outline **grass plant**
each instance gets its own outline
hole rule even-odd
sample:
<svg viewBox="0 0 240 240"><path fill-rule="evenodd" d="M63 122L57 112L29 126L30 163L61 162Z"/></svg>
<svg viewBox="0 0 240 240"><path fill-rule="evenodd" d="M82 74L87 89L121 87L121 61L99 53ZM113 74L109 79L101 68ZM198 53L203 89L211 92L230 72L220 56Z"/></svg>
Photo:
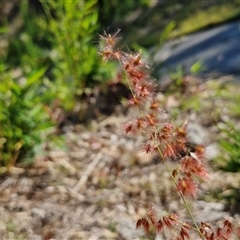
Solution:
<svg viewBox="0 0 240 240"><path fill-rule="evenodd" d="M124 128L125 134L144 135L146 140L142 150L148 154L158 154L169 174L169 179L172 183L191 219L190 223L181 219L181 216L175 213L170 213L159 216L150 203L146 216L139 219L136 224L136 228L143 227L147 234L151 226L158 233L165 231L172 231L172 239L183 240L192 238L192 232L196 232L200 239L212 240L217 239L228 239L232 236L233 232L240 237L240 227L235 227L234 223L227 219L223 221L222 226L213 227L210 223L205 222L197 223L188 202L188 198L197 199L199 188L199 180L207 180L209 176L207 160L205 154L205 145L194 145L188 140L186 131L187 121L181 126L176 126L166 111L161 106L156 97L155 89L156 85L150 74L150 68L148 63L142 58L141 51L137 52L124 51L117 45L120 38L118 34L120 30L118 30L112 35L105 32L100 37L100 54L104 61L117 60L121 67L123 77L132 94L132 98L128 102L128 106L135 109L136 115L125 124ZM169 161L177 161L179 166L172 171L169 167Z"/></svg>

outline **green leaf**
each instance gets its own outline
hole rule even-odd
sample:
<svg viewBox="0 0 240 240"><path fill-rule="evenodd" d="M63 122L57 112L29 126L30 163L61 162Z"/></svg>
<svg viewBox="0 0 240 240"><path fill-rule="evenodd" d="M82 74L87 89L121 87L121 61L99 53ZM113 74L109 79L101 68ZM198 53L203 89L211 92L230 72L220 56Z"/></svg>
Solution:
<svg viewBox="0 0 240 240"><path fill-rule="evenodd" d="M191 66L190 70L192 74L196 74L205 69L205 67L203 65L202 61L198 61L196 62Z"/></svg>
<svg viewBox="0 0 240 240"><path fill-rule="evenodd" d="M165 41L166 41L173 30L176 26L176 22L175 21L171 21L165 28L162 33L159 40L159 46L160 48Z"/></svg>
<svg viewBox="0 0 240 240"><path fill-rule="evenodd" d="M8 26L3 26L1 27L0 28L0 34L3 34L8 32L9 30Z"/></svg>
<svg viewBox="0 0 240 240"><path fill-rule="evenodd" d="M39 79L43 76L47 69L47 67L43 67L39 69L32 73L31 74L27 79L27 84L28 86L34 84L34 83L38 83Z"/></svg>

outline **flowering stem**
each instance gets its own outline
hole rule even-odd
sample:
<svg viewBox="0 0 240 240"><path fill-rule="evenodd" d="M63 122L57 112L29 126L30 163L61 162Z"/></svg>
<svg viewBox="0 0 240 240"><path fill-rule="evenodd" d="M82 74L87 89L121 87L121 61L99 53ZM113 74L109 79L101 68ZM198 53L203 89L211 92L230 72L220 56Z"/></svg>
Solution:
<svg viewBox="0 0 240 240"><path fill-rule="evenodd" d="M194 229L198 232L200 237L204 240L204 238L199 228L197 223L196 223L195 219L185 198L181 191L178 191L186 209L188 213L192 220L195 227ZM173 181L176 188L177 190L177 184L176 180L172 176L171 171L168 166L167 162L164 157L162 152L159 146L157 146L158 152L161 157L163 160L165 167L167 170ZM133 97L136 98L136 97L133 90L129 79L127 75L127 73L125 70L125 78L127 82L129 88L131 92ZM141 116L142 114L143 116L142 110L141 110L138 105L138 110ZM156 140L152 133L151 135L152 137L152 139Z"/></svg>
<svg viewBox="0 0 240 240"><path fill-rule="evenodd" d="M203 237L202 233L199 228L198 224L197 224L193 215L191 211L187 202L186 201L186 200L183 195L181 191L179 191L179 193L184 204L186 209L187 209L188 212L192 220L195 227L198 232L198 233L201 238L202 239L204 240L204 235ZM177 185L175 181L176 180L173 180L176 187L176 185Z"/></svg>
<svg viewBox="0 0 240 240"><path fill-rule="evenodd" d="M195 227L194 229L198 232L200 237L204 240L204 237L201 232L197 223L196 222L196 221L188 204L184 196L181 191L178 191L185 207L188 213L192 220ZM172 175L171 170L170 170L166 160L164 158L161 150L158 146L158 151L160 155L163 160L164 165L172 179L177 190L177 183L175 179Z"/></svg>
<svg viewBox="0 0 240 240"><path fill-rule="evenodd" d="M199 146L193 150L197 153L192 153L192 149L187 144L187 136L185 127L178 128L165 116L165 112L160 106L155 96L154 86L154 81L150 77L148 64L141 59L141 52L135 53L127 53L115 48L118 39L117 35L120 30L119 30L113 35L105 33L100 37L102 41L100 54L101 54L104 60L114 59L118 61L124 73L124 77L130 90L133 98L129 100L129 107L133 106L138 109L139 115L127 124L125 130L126 133L130 132L138 134L143 134L148 137L147 143L143 146L146 153L157 152L163 161L166 169L171 177L172 180L193 223L192 229L196 230L199 234L200 238L204 240L204 233L202 233L197 223L185 198L186 196L190 195L195 196L197 191L195 180L195 176L205 178L207 174L206 171L203 153L203 147ZM180 161L181 166L179 170L170 171L167 160L172 158ZM149 223L144 217L138 221L137 226L143 226L147 232L149 227ZM156 227L157 231L163 227L162 223L159 219L158 223L152 213L151 223ZM165 225L171 226L169 221L165 216ZM183 230L180 236L188 236L188 233Z"/></svg>
<svg viewBox="0 0 240 240"><path fill-rule="evenodd" d="M202 239L204 240L204 237L201 232L197 223L187 202L184 196L181 191L178 191L185 207L188 213L192 220L195 227L194 229L196 230L201 238ZM165 159L161 150L159 146L157 146L157 149L159 154L163 160L165 167L172 179L177 190L177 183L173 176L172 175L171 170L170 170L166 160ZM127 74L126 72L125 78L127 82L129 88L134 98L136 97L133 90L132 89L132 85L131 87L130 81L127 76ZM140 108L138 107L139 112L142 116L142 112ZM152 138L156 141L155 137L151 133Z"/></svg>

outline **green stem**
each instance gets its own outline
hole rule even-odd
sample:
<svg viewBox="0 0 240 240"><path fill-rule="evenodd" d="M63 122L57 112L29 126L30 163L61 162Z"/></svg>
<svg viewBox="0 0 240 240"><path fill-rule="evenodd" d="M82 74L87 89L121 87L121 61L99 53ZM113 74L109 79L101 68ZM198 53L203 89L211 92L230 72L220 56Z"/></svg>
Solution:
<svg viewBox="0 0 240 240"><path fill-rule="evenodd" d="M204 237L201 232L197 223L196 222L191 210L190 209L188 203L187 204L186 200L183 195L182 192L179 192L179 193L184 204L186 209L187 209L188 212L193 222L194 226L195 226L197 231L198 231L199 236L204 240ZM175 181L174 179L174 184L176 185Z"/></svg>
<svg viewBox="0 0 240 240"><path fill-rule="evenodd" d="M195 229L198 233L200 237L204 240L204 236L203 236L195 219L186 200L181 191L178 191L185 207L192 220L195 227ZM171 170L170 170L168 165L166 161L163 156L161 149L158 146L158 151L160 155L163 160L164 165L172 179L176 188L177 188L177 183L173 177L172 176Z"/></svg>

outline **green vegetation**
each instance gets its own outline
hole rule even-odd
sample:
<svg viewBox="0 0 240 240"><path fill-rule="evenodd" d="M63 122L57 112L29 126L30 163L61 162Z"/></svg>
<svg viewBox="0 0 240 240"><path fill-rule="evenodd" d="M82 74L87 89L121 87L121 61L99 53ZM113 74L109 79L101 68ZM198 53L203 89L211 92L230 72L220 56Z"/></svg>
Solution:
<svg viewBox="0 0 240 240"><path fill-rule="evenodd" d="M221 168L227 171L235 172L239 172L240 170L240 130L231 122L229 122L219 129L220 130L222 137L219 142L219 144L221 148L221 154L217 160L217 162Z"/></svg>
<svg viewBox="0 0 240 240"><path fill-rule="evenodd" d="M140 12L138 8L133 15L133 13L129 14L129 18L133 17L133 24L129 24L126 29L127 35L127 42L138 42L141 46L150 47L158 44L162 45L162 35L167 40L182 36L228 21L236 19L240 17L240 0L234 0L232 1L161 1L159 2L153 1L152 4L148 4L148 9L145 9ZM165 33L166 26L171 29L166 36L166 31ZM141 30L135 27L136 25L141 26Z"/></svg>
<svg viewBox="0 0 240 240"><path fill-rule="evenodd" d="M47 70L44 81L48 82L49 88L57 97L64 109L69 110L73 109L75 97L82 94L86 86L91 86L96 82L100 82L109 78L108 70L102 67L97 53L97 49L93 42L96 38L98 25L98 11L95 0L78 2L80 1L41 1L43 9L43 13L39 15L31 9L29 5L23 2L20 5L20 15L23 20L23 26L16 34L16 38L11 38L10 43L7 61L15 67L20 66L25 74L35 70L40 67L46 66Z"/></svg>
<svg viewBox="0 0 240 240"><path fill-rule="evenodd" d="M1 82L0 89L0 101L1 105L0 110L0 120L1 124L0 133L0 166L7 166L8 168L14 165L17 159L24 159L25 161L32 161L34 154L38 147L38 145L42 143L43 139L44 130L48 129L50 130L53 125L49 111L50 109L45 105L43 103L45 93L43 85L40 80L46 69L43 68L31 73L27 78L13 79L10 74L7 73L3 65L1 65L0 78Z"/></svg>
<svg viewBox="0 0 240 240"><path fill-rule="evenodd" d="M47 19L45 28L49 30L48 37L52 47L52 54L51 58L53 66L52 71L53 77L56 85L64 86L63 87L64 96L62 98L63 102L73 104L67 107L72 110L74 101L69 101L75 95L81 95L86 87L93 86L93 82L102 81L108 77L100 68L101 61L98 58L97 49L94 45L94 38L96 38L96 31L98 27L98 13L95 0L87 1L81 1L75 0L73 1L41 1L44 8ZM68 101L63 101L67 99Z"/></svg>
<svg viewBox="0 0 240 240"><path fill-rule="evenodd" d="M213 26L221 23L227 21L231 20L240 16L240 12L239 8L240 4L240 1L234 0L236 1L226 2L222 1L221 3L217 2L210 4L206 3L208 2L194 1L188 5L188 9L184 9L183 13L184 15L180 16L179 22L176 29L170 33L170 38L174 38L194 32L204 28Z"/></svg>
<svg viewBox="0 0 240 240"><path fill-rule="evenodd" d="M109 79L111 70L106 65L102 65L97 53L97 48L94 43L97 36L98 22L98 10L95 0L85 1L78 1L41 1L42 12L38 12L25 2L23 0L19 5L19 13L16 18L20 21L20 26L15 26L14 33L10 33L10 28L5 27L3 38L7 39L8 45L2 57L1 69L0 102L0 119L1 123L0 140L0 166L6 166L9 168L17 162L32 162L39 146L46 142L46 137L51 129L58 124L57 120L53 121L54 109L59 108L69 112L72 112L76 103L87 87L91 87Z"/></svg>

